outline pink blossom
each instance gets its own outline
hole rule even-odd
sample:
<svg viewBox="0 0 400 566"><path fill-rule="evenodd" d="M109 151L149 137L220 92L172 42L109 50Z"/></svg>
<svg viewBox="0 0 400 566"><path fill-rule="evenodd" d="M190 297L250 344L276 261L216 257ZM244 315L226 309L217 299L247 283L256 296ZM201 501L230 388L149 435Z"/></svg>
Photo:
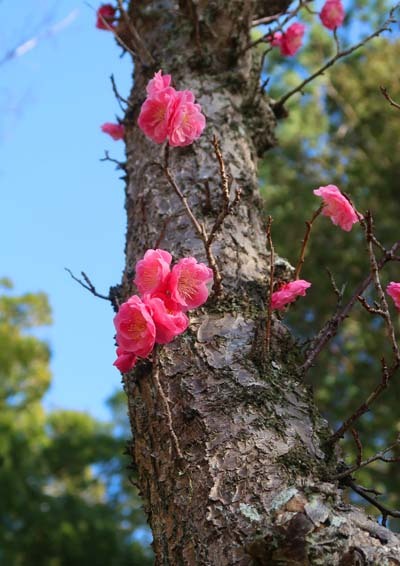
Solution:
<svg viewBox="0 0 400 566"><path fill-rule="evenodd" d="M96 22L96 27L99 29L111 31L110 28L114 27L116 9L110 4L102 4L98 9L96 13L97 17Z"/></svg>
<svg viewBox="0 0 400 566"><path fill-rule="evenodd" d="M297 297L301 296L305 296L307 290L311 285L311 283L305 280L295 280L295 281L285 284L277 291L272 294L271 301L271 308L275 310L282 310L286 305L295 301Z"/></svg>
<svg viewBox="0 0 400 566"><path fill-rule="evenodd" d="M113 364L121 373L125 373L129 371L133 368L136 363L137 359L136 355L130 352L125 351L121 347L117 347L116 354L117 352L117 358Z"/></svg>
<svg viewBox="0 0 400 566"><path fill-rule="evenodd" d="M386 289L386 291L392 298L397 309L400 310L400 283L396 282L390 282Z"/></svg>
<svg viewBox="0 0 400 566"><path fill-rule="evenodd" d="M162 143L168 139L170 145L176 147L189 145L200 136L205 126L205 118L201 111L200 105L195 103L195 98L192 92L188 90L182 91L176 91L171 85L171 75L163 75L160 69L149 82L146 88L148 96L142 106L138 120L138 124L146 136L157 143Z"/></svg>
<svg viewBox="0 0 400 566"><path fill-rule="evenodd" d="M150 294L164 290L168 276L169 276L172 257L170 253L166 251L158 249L151 249L146 251L143 259L138 261L136 265L136 275L134 281L141 295Z"/></svg>
<svg viewBox="0 0 400 566"><path fill-rule="evenodd" d="M101 126L101 130L111 136L113 140L117 141L122 139L124 138L125 130L124 126L122 124L110 123L105 123Z"/></svg>
<svg viewBox="0 0 400 566"><path fill-rule="evenodd" d="M282 32L274 32L270 38L270 42L272 46L280 46L282 39Z"/></svg>
<svg viewBox="0 0 400 566"><path fill-rule="evenodd" d="M320 14L320 18L323 25L328 29L333 30L342 25L345 15L343 5L341 0L327 0L322 8Z"/></svg>
<svg viewBox="0 0 400 566"><path fill-rule="evenodd" d="M171 75L162 75L162 70L159 70L149 82L146 88L147 93L148 97L152 97L159 92L170 86L171 80Z"/></svg>
<svg viewBox="0 0 400 566"><path fill-rule="evenodd" d="M142 106L138 120L138 124L146 136L157 143L162 143L167 139L170 130L169 126L172 112L173 112L176 92L172 87L168 87L161 90L157 91L150 97L146 99Z"/></svg>
<svg viewBox="0 0 400 566"><path fill-rule="evenodd" d="M344 231L350 231L353 224L359 221L359 217L353 207L348 200L335 185L330 185L326 186L323 186L313 191L315 195L320 196L324 202L324 207L322 213L323 215L331 218L333 224L340 226Z"/></svg>
<svg viewBox="0 0 400 566"><path fill-rule="evenodd" d="M138 296L134 295L121 305L118 312L114 318L114 322L117 332L117 343L126 353L129 352L141 357L146 357L152 350L154 346L156 330L153 320L149 311L146 306Z"/></svg>
<svg viewBox="0 0 400 566"><path fill-rule="evenodd" d="M293 55L301 48L302 44L303 37L305 32L305 26L300 23L294 23L286 29L283 33L277 32L272 36L271 41L272 46L279 46L282 55L289 56Z"/></svg>
<svg viewBox="0 0 400 566"><path fill-rule="evenodd" d="M163 344L171 342L175 337L183 332L187 329L189 323L189 319L182 311L179 305L166 295L167 294L159 293L152 297L147 296L143 298L143 300L151 312L156 328L156 343Z"/></svg>
<svg viewBox="0 0 400 566"><path fill-rule="evenodd" d="M195 140L199 138L205 127L205 118L201 111L201 106L193 101L196 99L190 90L176 92L174 104L174 110L170 120L168 136L170 145L174 147L180 147L190 145Z"/></svg>
<svg viewBox="0 0 400 566"><path fill-rule="evenodd" d="M213 275L212 270L202 263L197 263L196 259L192 257L188 257L180 260L172 269L168 285L172 300L179 304L183 311L201 306L207 300L209 292L206 284L213 280Z"/></svg>

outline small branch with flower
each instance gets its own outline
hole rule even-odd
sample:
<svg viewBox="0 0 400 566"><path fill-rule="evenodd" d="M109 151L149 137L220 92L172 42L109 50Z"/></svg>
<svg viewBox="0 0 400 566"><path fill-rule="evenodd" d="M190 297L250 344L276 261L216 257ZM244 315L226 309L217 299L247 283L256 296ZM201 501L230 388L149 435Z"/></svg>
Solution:
<svg viewBox="0 0 400 566"><path fill-rule="evenodd" d="M320 68L305 79L296 87L284 95L277 101L274 103L273 107L275 111L280 109L292 96L299 92L302 92L305 86L319 76L324 74L325 71L336 63L340 59L354 52L363 46L372 39L379 36L385 31L389 31L391 25L397 21L394 17L394 13L400 4L396 4L390 11L389 16L385 21L382 26L358 43L344 50L340 50L338 41L336 44L337 47L335 55L326 61Z"/></svg>
<svg viewBox="0 0 400 566"><path fill-rule="evenodd" d="M189 204L188 200L179 186L169 164L169 146L176 147L182 147L192 144L203 132L205 125L205 118L201 111L200 105L196 103L193 93L189 91L178 91L171 86L171 75L164 75L160 71L155 74L146 87L147 97L142 106L138 120L138 125L147 137L157 143L166 143L165 147L163 164L158 164L171 187L180 200L187 215L198 237L203 243L208 263L214 274L213 289L215 296L220 296L222 289L222 277L216 260L212 252L211 246L226 217L233 212L240 200L241 194L241 188L237 188L232 201L230 195L229 179L218 139L215 135L212 142L215 154L218 162L222 200L221 209L208 233L204 224L197 219Z"/></svg>

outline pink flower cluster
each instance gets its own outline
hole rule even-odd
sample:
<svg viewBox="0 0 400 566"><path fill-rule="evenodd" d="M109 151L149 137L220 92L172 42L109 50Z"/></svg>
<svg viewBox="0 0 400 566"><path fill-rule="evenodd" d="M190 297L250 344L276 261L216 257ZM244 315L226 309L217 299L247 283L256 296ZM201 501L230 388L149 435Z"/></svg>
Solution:
<svg viewBox="0 0 400 566"><path fill-rule="evenodd" d="M400 283L398 282L390 282L386 289L386 291L391 298L393 299L395 306L399 311L400 309Z"/></svg>
<svg viewBox="0 0 400 566"><path fill-rule="evenodd" d="M171 80L171 75L163 75L160 69L149 82L146 89L147 97L142 106L138 120L138 125L147 137L158 144L168 140L170 146L179 147L190 145L195 140L199 138L204 129L206 121L199 104L195 103L195 97L190 90L178 91L170 86Z"/></svg>
<svg viewBox="0 0 400 566"><path fill-rule="evenodd" d="M309 281L299 279L288 283L283 285L280 289L272 294L271 301L271 308L274 310L283 310L287 304L294 302L299 296L305 296L307 290L311 285Z"/></svg>
<svg viewBox="0 0 400 566"><path fill-rule="evenodd" d="M294 23L288 27L286 31L282 32L278 32L274 33L271 39L271 45L279 47L282 55L291 56L295 54L301 48L302 44L303 37L305 32L305 26L300 23Z"/></svg>
<svg viewBox="0 0 400 566"><path fill-rule="evenodd" d="M122 373L126 372L133 368L138 357L146 358L151 352L155 344L165 344L170 342L178 335L184 332L188 326L189 320L185 313L189 310L200 306L207 300L209 292L206 285L213 280L212 270L192 257L184 258L171 268L172 255L168 252L158 249L149 249L141 260L137 262L134 281L140 296L134 295L121 305L118 312L114 318L114 324L116 329L117 351L117 358L114 364Z"/></svg>
<svg viewBox="0 0 400 566"><path fill-rule="evenodd" d="M349 201L341 192L337 186L333 185L329 185L327 186L323 186L313 191L315 195L319 196L323 199L324 207L322 213L323 215L331 218L333 224L340 226L344 231L350 231L354 223L358 222L361 217L361 215L357 213Z"/></svg>
<svg viewBox="0 0 400 566"><path fill-rule="evenodd" d="M103 132L111 136L113 140L117 141L122 139L124 138L125 130L124 126L122 124L110 123L104 123L101 127L102 132Z"/></svg>
<svg viewBox="0 0 400 566"><path fill-rule="evenodd" d="M272 46L279 47L282 55L287 56L292 56L296 54L302 45L305 29L305 25L298 22L292 24L283 32L279 31L271 34L269 39ZM319 15L322 23L325 27L333 31L343 23L345 15L344 8L341 0L326 0Z"/></svg>
<svg viewBox="0 0 400 566"><path fill-rule="evenodd" d="M96 26L98 29L110 31L114 26L116 18L115 13L116 15L116 10L113 5L109 4L102 4L98 9L96 13Z"/></svg>
<svg viewBox="0 0 400 566"><path fill-rule="evenodd" d="M341 0L327 0L324 5L319 15L322 23L325 27L331 30L334 30L342 24L344 20L345 14L343 5Z"/></svg>

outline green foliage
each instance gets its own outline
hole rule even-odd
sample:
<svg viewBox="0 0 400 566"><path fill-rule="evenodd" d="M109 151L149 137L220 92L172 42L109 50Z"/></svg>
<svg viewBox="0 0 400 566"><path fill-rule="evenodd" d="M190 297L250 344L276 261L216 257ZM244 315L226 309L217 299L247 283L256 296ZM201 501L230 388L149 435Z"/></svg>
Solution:
<svg viewBox="0 0 400 566"><path fill-rule="evenodd" d="M321 185L336 184L351 196L360 211L371 209L375 217L377 237L387 246L399 239L398 220L400 213L398 174L400 170L400 114L385 101L379 90L380 85L385 85L394 99L400 101L400 76L397 69L400 56L400 41L379 39L365 47L361 52L340 63L318 80L317 87L307 89L307 94L288 103L289 117L281 122L279 134L280 146L268 154L262 164L260 176L267 213L274 216L273 237L278 253L296 264L305 227L304 223L321 204L311 191ZM346 321L339 335L319 359L311 375L318 403L334 429L362 402L380 380L380 355L391 355L381 322L356 305L352 317ZM285 320L304 338L312 336L333 313L337 302L324 267L330 267L339 287L346 285L345 300L353 293L356 285L368 272L369 266L361 229L358 225L349 233L342 232L325 217L319 217L315 224L302 276L314 284L308 295L293 307ZM394 441L400 429L398 405L400 382L397 376L389 389L357 425L364 447L365 458ZM357 480L368 487L373 487L387 493L386 502L396 508L400 507L400 477L394 464L377 463L357 474ZM313 47L304 50L300 58L303 70L293 69L293 62L288 62L289 77L285 87L292 88L294 73L299 83L305 68L315 70L325 48L322 36L327 30L312 31ZM382 275L384 286L391 280L400 280L399 263L389 265ZM353 464L355 457L354 442L349 437L344 444L348 462ZM315 43L315 33L321 34L321 43ZM283 77L286 63L279 60ZM372 289L370 299L376 298Z"/></svg>
<svg viewBox="0 0 400 566"><path fill-rule="evenodd" d="M127 479L126 464L122 456L125 442L114 425L98 422L87 414L74 411L60 410L46 413L42 405L43 396L50 385L49 348L31 332L51 322L50 310L46 296L42 293L13 296L11 281L3 279L0 283L4 291L0 298L0 383L0 563L9 566L80 566L85 563L99 566L144 566L152 563L150 556L134 535L139 526L143 532L144 518L140 511L140 503ZM113 399L113 410L121 412L121 401L117 397Z"/></svg>

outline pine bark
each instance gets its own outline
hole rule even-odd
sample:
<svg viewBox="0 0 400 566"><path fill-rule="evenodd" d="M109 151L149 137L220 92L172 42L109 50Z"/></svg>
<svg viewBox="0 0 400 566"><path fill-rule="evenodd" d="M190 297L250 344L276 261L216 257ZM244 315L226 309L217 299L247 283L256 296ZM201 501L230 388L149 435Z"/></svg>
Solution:
<svg viewBox="0 0 400 566"><path fill-rule="evenodd" d="M298 369L302 355L289 333L277 319L273 321L270 357L265 354L265 327L269 266L265 230L265 212L260 202L257 178L257 157L275 145L276 120L267 97L259 92L259 70L248 46L251 20L286 9L287 1L257 2L246 0L191 1L143 0L130 3L129 16L156 63L151 65L135 60L134 83L125 120L127 132L127 170L126 203L127 219L126 264L122 284L113 290L119 302L135 292L132 282L135 263L148 248L160 247L170 251L176 259L191 255L206 263L204 248L162 172L164 148L146 139L136 124L148 80L159 69L172 74L176 88L193 90L207 117L207 128L201 139L189 147L170 149L170 167L198 219L211 227L222 203L218 165L211 143L213 133L218 136L231 181L231 194L240 185L243 195L235 214L227 217L213 247L223 276L224 295L192 313L189 331L158 351L156 369L151 361L143 361L124 380L133 435L132 451L145 508L153 532L156 565L304 565L399 564L400 548L398 537L344 502L338 484L329 480L337 463L337 454L325 451L324 442L331 432L314 405L312 393ZM171 427L155 379L155 369L169 401L172 420ZM285 278L292 272L286 261L278 259L274 268ZM205 182L211 189L212 211L205 206ZM179 459L172 432L176 434L183 457Z"/></svg>

